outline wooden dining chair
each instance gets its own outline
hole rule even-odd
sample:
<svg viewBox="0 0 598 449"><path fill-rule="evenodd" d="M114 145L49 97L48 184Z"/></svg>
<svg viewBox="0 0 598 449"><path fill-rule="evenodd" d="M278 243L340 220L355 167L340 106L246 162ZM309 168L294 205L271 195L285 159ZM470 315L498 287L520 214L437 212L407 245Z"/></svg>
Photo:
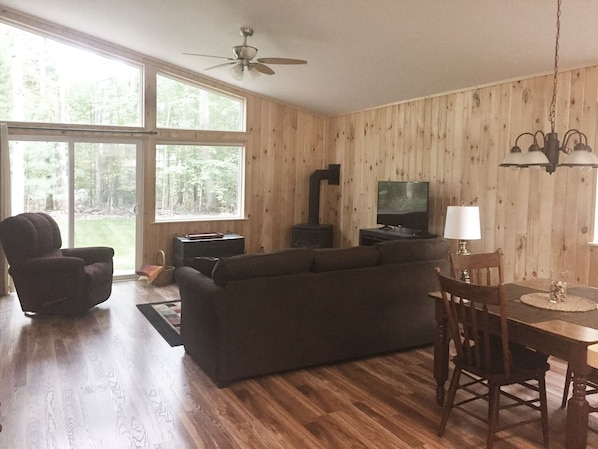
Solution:
<svg viewBox="0 0 598 449"><path fill-rule="evenodd" d="M453 277L456 279L464 280L463 272L468 272L469 282L480 285L496 285L504 282L502 265L503 255L501 248L491 253L465 254L450 253L449 258Z"/></svg>
<svg viewBox="0 0 598 449"><path fill-rule="evenodd" d="M496 433L513 427L538 421L542 423L543 445L548 447L548 419L545 380L545 374L549 367L547 356L522 346L509 344L506 311L504 287L502 283L490 286L467 283L444 276L436 269L444 307L457 355L453 358L454 370L442 413L438 434L443 437L451 411L456 408L488 424L487 448L492 449ZM526 406L540 413L538 417L530 417L519 415L515 422L503 423L499 422L499 410ZM484 416L477 415L467 404L478 399L488 400L488 413ZM528 389L522 397L518 396L516 390L502 388L516 383ZM489 308L499 315L499 323L490 318ZM491 323L500 324L493 334L490 328ZM500 397L509 399L501 406ZM457 402L456 395L458 391L462 392ZM462 374L466 379L461 381Z"/></svg>

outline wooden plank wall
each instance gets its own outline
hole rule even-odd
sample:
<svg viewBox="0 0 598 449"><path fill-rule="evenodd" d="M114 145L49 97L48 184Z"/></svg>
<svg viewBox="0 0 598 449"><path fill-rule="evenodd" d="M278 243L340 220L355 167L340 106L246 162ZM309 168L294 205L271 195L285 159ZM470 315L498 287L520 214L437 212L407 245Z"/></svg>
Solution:
<svg viewBox="0 0 598 449"><path fill-rule="evenodd" d="M314 170L323 169L330 163L341 163L341 186L329 186L323 181L321 195L321 222L333 224L335 246L345 247L358 244L358 229L376 226L376 189L378 180L418 180L431 182L430 232L442 235L446 206L459 204L478 205L481 211L482 239L470 243L473 252L490 251L500 247L505 252L506 280L548 277L552 268L565 268L575 277L570 281L598 286L598 248L588 246L592 233L596 172L562 168L552 175L538 170L512 170L497 167L522 131L549 130L548 116L553 82L552 75L541 76L395 104L332 118L320 117L185 70L60 26L0 6L0 13L4 18L85 46L143 64L148 75L160 70L247 98L247 131L242 133L215 133L191 131L158 130L158 135L143 138L144 176L143 225L143 263L152 262L158 249L165 249L170 261L173 236L206 231L236 232L245 236L247 252L282 249L291 246L291 225L307 222L309 177ZM155 143L160 142L190 141L233 141L246 146L246 219L238 221L154 223ZM557 130L562 138L566 129L578 128L587 134L591 146L596 149L598 82L598 66L559 73L558 82ZM155 130L155 85L145 85L146 107L145 130ZM62 131L47 131L47 135L60 135ZM82 137L95 135L83 132Z"/></svg>
<svg viewBox="0 0 598 449"><path fill-rule="evenodd" d="M245 237L246 252L269 251L291 247L292 225L307 222L309 177L315 170L324 168L324 148L326 119L275 102L261 97L245 93L247 101L247 131L240 140L245 144L246 157L245 174L246 195L245 200L245 220L237 220L155 223L153 219L155 196L153 177L155 172L155 158L149 154L145 159L146 181L144 185L144 260L150 261L158 249L165 249L170 259L172 254L172 236L196 232L208 232L213 231L237 233ZM176 133L161 131L157 138L171 140ZM155 145L147 145L150 152L155 150Z"/></svg>
<svg viewBox="0 0 598 449"><path fill-rule="evenodd" d="M341 191L324 211L323 220L337 224L336 246L358 245L358 229L376 226L376 188L378 180L398 180L429 181L431 203L430 232L442 235L447 205L479 205L481 214L482 240L469 242L472 252L482 252L502 248L505 254L506 280L516 280L549 277L552 268L563 268L569 271L572 282L594 285L598 283L598 257L588 244L591 240L596 177L595 170L586 171L561 167L552 175L538 169L516 170L498 167L521 131L550 130L548 118L553 76L540 76L519 81L499 84L386 106L329 119L327 162L341 164ZM598 66L560 73L558 79L557 131L561 138L567 129L577 128L587 134L590 146L596 149ZM531 142L521 140L524 151Z"/></svg>
<svg viewBox="0 0 598 449"><path fill-rule="evenodd" d="M158 249L166 250L168 264L172 260L172 236L196 232L218 231L239 233L246 238L246 252L256 252L262 248L267 251L291 247L291 225L307 222L309 176L316 170L328 167L324 163L327 119L252 93L235 86L219 82L196 73L50 22L18 12L0 5L0 15L5 20L33 30L40 30L62 41L143 65L147 82L144 89L145 114L143 131L157 131L155 135L141 137L143 148L143 200L142 209L143 246L142 253L143 263L153 263ZM245 145L246 156L245 177L245 219L237 220L154 223L155 188L155 145L161 142L233 143ZM246 131L232 133L156 129L155 73L161 70L184 80L196 81L205 85L246 99ZM11 132L18 135L59 136L64 134L55 124L43 124L44 130L21 130ZM88 126L89 132L71 131L68 136L90 138L99 137L92 130L102 128L104 138L123 138L122 132L110 133L108 127ZM26 126L30 124L13 122L9 125Z"/></svg>

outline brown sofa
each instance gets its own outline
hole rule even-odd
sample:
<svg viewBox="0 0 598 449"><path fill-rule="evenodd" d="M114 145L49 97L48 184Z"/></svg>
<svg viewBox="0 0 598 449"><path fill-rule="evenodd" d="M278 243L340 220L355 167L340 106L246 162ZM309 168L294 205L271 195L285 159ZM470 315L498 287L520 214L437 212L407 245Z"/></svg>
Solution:
<svg viewBox="0 0 598 449"><path fill-rule="evenodd" d="M206 274L191 267L180 267L175 273L182 300L181 334L185 350L214 382L222 388L239 379L299 368L357 358L431 344L435 338L434 305L427 292L438 289L434 269L437 265L448 274L448 242L441 238L422 240L401 240L380 243L376 245L338 249L293 249L263 254L248 254L221 259L210 272L203 269Z"/></svg>

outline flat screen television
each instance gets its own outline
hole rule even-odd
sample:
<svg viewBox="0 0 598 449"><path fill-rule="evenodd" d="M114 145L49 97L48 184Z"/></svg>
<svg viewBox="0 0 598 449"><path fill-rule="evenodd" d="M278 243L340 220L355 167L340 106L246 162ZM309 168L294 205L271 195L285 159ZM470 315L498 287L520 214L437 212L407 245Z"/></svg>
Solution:
<svg viewBox="0 0 598 449"><path fill-rule="evenodd" d="M377 224L382 225L383 229L395 227L424 232L428 232L428 204L429 182L393 181L378 181L378 188L377 215Z"/></svg>

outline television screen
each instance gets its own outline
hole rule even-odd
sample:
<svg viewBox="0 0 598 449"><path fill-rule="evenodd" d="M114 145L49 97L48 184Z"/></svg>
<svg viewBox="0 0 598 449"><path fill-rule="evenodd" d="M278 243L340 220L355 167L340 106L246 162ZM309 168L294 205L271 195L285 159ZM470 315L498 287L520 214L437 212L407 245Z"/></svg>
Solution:
<svg viewBox="0 0 598 449"><path fill-rule="evenodd" d="M427 232L428 228L428 200L429 182L391 181L379 181L378 188L377 223L386 227L398 227Z"/></svg>

